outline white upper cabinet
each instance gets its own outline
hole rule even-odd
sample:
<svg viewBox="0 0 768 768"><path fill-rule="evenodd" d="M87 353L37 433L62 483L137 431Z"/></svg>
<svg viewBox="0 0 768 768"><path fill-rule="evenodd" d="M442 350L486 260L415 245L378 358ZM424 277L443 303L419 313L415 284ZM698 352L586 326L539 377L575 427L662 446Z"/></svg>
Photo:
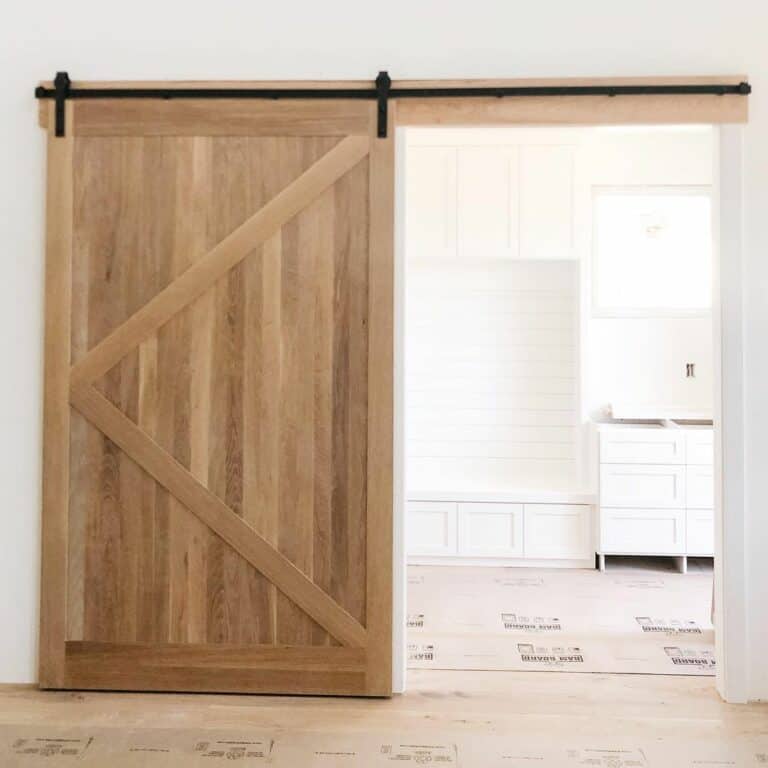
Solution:
<svg viewBox="0 0 768 768"><path fill-rule="evenodd" d="M458 252L461 259L474 260L481 258L519 258L519 196L518 147L459 147L458 152Z"/></svg>
<svg viewBox="0 0 768 768"><path fill-rule="evenodd" d="M520 257L527 259L574 259L573 226L573 146L542 145L538 146L522 146L520 158Z"/></svg>
<svg viewBox="0 0 768 768"><path fill-rule="evenodd" d="M575 258L573 243L573 147L561 145L528 145L522 144L464 145L457 141L454 145L442 144L409 146L406 182L406 238L409 260L456 260L471 262L492 259L554 260Z"/></svg>
<svg viewBox="0 0 768 768"><path fill-rule="evenodd" d="M455 259L457 254L457 207L456 148L448 146L415 146L408 149L406 188L406 237L409 259L440 260Z"/></svg>

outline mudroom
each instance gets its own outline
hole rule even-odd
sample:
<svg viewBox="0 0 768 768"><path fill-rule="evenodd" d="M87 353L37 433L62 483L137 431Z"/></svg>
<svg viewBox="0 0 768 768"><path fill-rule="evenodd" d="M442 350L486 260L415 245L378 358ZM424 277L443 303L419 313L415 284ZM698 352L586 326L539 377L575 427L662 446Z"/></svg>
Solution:
<svg viewBox="0 0 768 768"><path fill-rule="evenodd" d="M401 231L404 444L407 568L407 664L411 669L522 670L714 675L715 659L712 621L714 536L713 405L715 394L713 303L718 194L718 131L710 125L650 125L642 126L409 127L401 129L398 190Z"/></svg>

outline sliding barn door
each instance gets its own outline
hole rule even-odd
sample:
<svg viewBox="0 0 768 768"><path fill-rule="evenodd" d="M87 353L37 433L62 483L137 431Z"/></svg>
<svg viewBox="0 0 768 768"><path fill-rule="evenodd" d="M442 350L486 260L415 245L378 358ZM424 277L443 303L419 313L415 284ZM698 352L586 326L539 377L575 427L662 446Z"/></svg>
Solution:
<svg viewBox="0 0 768 768"><path fill-rule="evenodd" d="M40 683L49 688L389 695L391 691L392 429L392 241L393 141L376 138L375 104L364 101L88 100L67 102L66 136L54 136L52 107L48 122L48 162L43 559Z"/></svg>

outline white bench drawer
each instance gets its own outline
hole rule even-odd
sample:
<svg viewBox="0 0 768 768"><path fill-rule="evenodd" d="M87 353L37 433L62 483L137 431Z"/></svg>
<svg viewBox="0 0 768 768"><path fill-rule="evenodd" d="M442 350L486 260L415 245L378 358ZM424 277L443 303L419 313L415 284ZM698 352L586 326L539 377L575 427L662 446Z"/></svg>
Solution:
<svg viewBox="0 0 768 768"><path fill-rule="evenodd" d="M714 485L713 466L688 466L686 472L686 491L687 507L692 508L708 508L710 509L714 507Z"/></svg>
<svg viewBox="0 0 768 768"><path fill-rule="evenodd" d="M600 463L664 464L685 464L685 434L679 431L668 429L630 429L613 428L600 431Z"/></svg>
<svg viewBox="0 0 768 768"><path fill-rule="evenodd" d="M457 551L457 504L453 502L412 502L407 503L407 551L409 555L455 555Z"/></svg>
<svg viewBox="0 0 768 768"><path fill-rule="evenodd" d="M523 557L523 504L489 503L460 503L458 513L458 546L459 554L472 556Z"/></svg>
<svg viewBox="0 0 768 768"><path fill-rule="evenodd" d="M714 462L713 453L713 434L712 430L706 429L700 430L693 430L686 433L686 460L688 465L705 465L712 466Z"/></svg>
<svg viewBox="0 0 768 768"><path fill-rule="evenodd" d="M612 464L608 465L603 464L600 468L600 498L601 506L616 507L684 508L685 504L685 466L657 465Z"/></svg>
<svg viewBox="0 0 768 768"><path fill-rule="evenodd" d="M588 559L594 556L594 547L591 540L591 507L587 505L555 504L524 504L524 549L526 558Z"/></svg>
<svg viewBox="0 0 768 768"><path fill-rule="evenodd" d="M601 552L623 554L684 554L686 545L685 520L685 511L681 509L635 509L601 508Z"/></svg>
<svg viewBox="0 0 768 768"><path fill-rule="evenodd" d="M714 552L714 514L712 509L687 509L686 529L687 545L686 550L689 555L713 556Z"/></svg>

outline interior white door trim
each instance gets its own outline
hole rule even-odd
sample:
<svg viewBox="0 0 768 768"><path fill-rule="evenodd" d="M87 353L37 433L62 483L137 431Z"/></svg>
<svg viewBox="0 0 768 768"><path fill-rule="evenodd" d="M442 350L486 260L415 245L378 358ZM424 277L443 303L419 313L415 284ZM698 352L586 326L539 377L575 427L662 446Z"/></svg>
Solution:
<svg viewBox="0 0 768 768"><path fill-rule="evenodd" d="M725 701L736 703L748 701L744 494L743 348L742 283L742 128L737 125L724 125L719 128L719 149L715 162L720 205L715 207L714 221L716 244L714 264L713 349L715 398L714 430L715 450L715 624L717 661L716 688ZM396 128L395 314L394 366L395 384L394 520L393 667L393 692L402 692L405 688L406 549L405 544L405 476L404 330L405 282L404 205L405 129Z"/></svg>
<svg viewBox="0 0 768 768"><path fill-rule="evenodd" d="M744 397L742 247L743 232L742 205L742 128L737 125L724 125L719 128L719 156L716 169L721 204L715 207L716 256L714 260L713 353L714 368L715 583L716 683L718 692L727 702L740 703L748 701L746 593L744 490Z"/></svg>

